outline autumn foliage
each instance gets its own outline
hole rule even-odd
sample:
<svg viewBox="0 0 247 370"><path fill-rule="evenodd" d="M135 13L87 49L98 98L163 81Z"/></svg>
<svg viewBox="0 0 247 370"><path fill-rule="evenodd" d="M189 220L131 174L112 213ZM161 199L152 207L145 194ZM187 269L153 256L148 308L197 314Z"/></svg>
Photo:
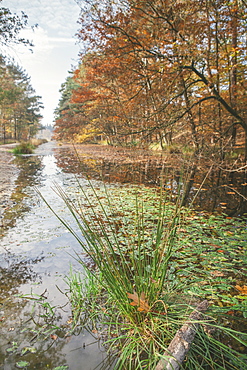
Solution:
<svg viewBox="0 0 247 370"><path fill-rule="evenodd" d="M158 143L162 147L176 143L192 146L197 150L212 148L223 151L236 144L246 145L247 128L246 113L246 75L247 71L246 58L246 5L245 1L207 0L165 0L143 1L139 0L99 1L86 1L80 20L81 28L77 35L85 48L80 64L71 77L73 84L66 82L65 86L69 93L66 110L61 103L57 109L56 132L59 139L77 140L87 131L86 137L96 140L103 139L112 144L130 145Z"/></svg>
<svg viewBox="0 0 247 370"><path fill-rule="evenodd" d="M41 113L40 113L43 106L40 100L42 98L37 95L35 91L31 85L30 78L25 71L2 56L0 54L0 141L4 143L8 140L14 140L18 141L30 139L30 138L35 136L40 126L40 121L42 117Z"/></svg>

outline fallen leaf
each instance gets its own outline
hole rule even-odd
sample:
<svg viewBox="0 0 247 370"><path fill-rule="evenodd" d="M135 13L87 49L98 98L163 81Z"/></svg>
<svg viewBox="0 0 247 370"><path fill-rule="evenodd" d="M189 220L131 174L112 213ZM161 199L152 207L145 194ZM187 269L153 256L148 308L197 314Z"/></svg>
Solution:
<svg viewBox="0 0 247 370"><path fill-rule="evenodd" d="M242 287L241 287L238 285L236 285L235 288L243 295L247 295L247 286L245 285Z"/></svg>
<svg viewBox="0 0 247 370"><path fill-rule="evenodd" d="M128 298L132 299L134 301L129 304L133 306L138 306L137 310L141 312L148 312L150 311L150 307L146 299L145 294L146 293L142 292L139 297L135 291L133 294L129 293L127 293Z"/></svg>
<svg viewBox="0 0 247 370"><path fill-rule="evenodd" d="M224 275L224 273L220 271L216 270L215 271L211 271L210 273L212 276L219 277L223 277Z"/></svg>
<svg viewBox="0 0 247 370"><path fill-rule="evenodd" d="M221 248L222 246L210 243L207 245L217 248Z"/></svg>
<svg viewBox="0 0 247 370"><path fill-rule="evenodd" d="M50 337L51 339L56 340L57 340L58 336L54 334L51 334Z"/></svg>

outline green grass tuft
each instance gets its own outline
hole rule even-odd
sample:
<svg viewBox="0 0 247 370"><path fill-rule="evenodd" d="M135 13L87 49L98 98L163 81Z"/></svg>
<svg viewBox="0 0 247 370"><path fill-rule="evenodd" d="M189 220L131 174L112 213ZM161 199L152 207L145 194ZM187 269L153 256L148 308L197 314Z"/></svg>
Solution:
<svg viewBox="0 0 247 370"><path fill-rule="evenodd" d="M31 143L27 142L23 142L21 143L15 147L12 151L15 155L30 154L32 154L34 149L34 147Z"/></svg>

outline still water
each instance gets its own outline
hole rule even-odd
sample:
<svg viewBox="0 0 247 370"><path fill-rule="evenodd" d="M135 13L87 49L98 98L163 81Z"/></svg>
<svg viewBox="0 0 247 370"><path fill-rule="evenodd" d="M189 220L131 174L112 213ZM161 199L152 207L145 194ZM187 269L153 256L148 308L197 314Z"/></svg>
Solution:
<svg viewBox="0 0 247 370"><path fill-rule="evenodd" d="M83 329L70 336L71 311L65 293L68 289L63 276L68 275L71 267L75 270L83 270L73 256L77 253L82 254L80 247L71 235L65 229L40 198L36 189L40 191L47 201L66 219L73 224L66 213L64 204L52 189L54 182L63 187L66 192L74 196L78 190L74 174L62 170L58 165L53 151L56 146L53 142L41 145L34 154L15 159L20 170L12 196L11 207L6 210L1 221L0 242L0 290L1 294L0 307L0 370L10 370L22 367L27 361L26 369L53 369L64 365L64 369L77 370L102 369L102 362L108 368L105 351L97 337ZM43 308L38 305L34 306L34 300L42 296ZM45 331L54 326L62 327L61 333L57 330ZM47 317L38 319L38 313L43 314L47 313ZM52 318L50 307L54 307L55 315ZM20 298L19 295L32 297L33 299Z"/></svg>
<svg viewBox="0 0 247 370"><path fill-rule="evenodd" d="M73 226L73 221L68 214L62 200L58 197L53 189L56 182L72 199L78 195L78 184L74 174L79 174L81 186L87 186L86 174L93 178L96 186L100 186L102 177L108 182L127 183L140 183L150 186L160 185L160 172L170 172L169 163L164 169L164 162L151 158L143 162L136 161L135 165L112 160L94 159L89 156L82 156L79 163L71 147L58 146L53 141L36 148L35 154L15 158L15 162L19 170L11 200L0 221L0 331L0 370L11 370L16 368L37 369L82 370L111 369L105 350L97 334L82 328L71 335L71 312L67 297L64 293L69 290L64 278L71 270L84 272L74 257L78 253L82 259L87 258L75 240L48 208L37 193L37 188L49 204ZM194 207L203 210L225 212L232 216L247 212L247 189L246 172L242 174L223 172L219 170L210 172L205 180L205 174L192 169L190 178L183 190L187 192L187 201L191 202L203 182ZM167 180L166 185L173 192L180 186L180 174L178 169L171 169L172 176ZM34 305L35 300L39 299L43 305Z"/></svg>

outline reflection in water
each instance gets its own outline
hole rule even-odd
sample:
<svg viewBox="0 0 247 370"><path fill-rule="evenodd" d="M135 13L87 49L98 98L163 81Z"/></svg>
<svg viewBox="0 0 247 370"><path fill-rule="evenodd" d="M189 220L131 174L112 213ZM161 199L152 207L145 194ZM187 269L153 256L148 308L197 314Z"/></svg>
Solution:
<svg viewBox="0 0 247 370"><path fill-rule="evenodd" d="M19 260L18 257L12 255L7 253L1 256L0 277L1 277L0 282L0 295L2 300L7 300L10 296L18 293L18 287L23 284L25 284L29 281L33 281L40 280L40 278L37 273L33 271L33 266L39 262L43 259L42 257L33 259L23 259Z"/></svg>
<svg viewBox="0 0 247 370"><path fill-rule="evenodd" d="M144 162L138 161L134 163L123 163L117 159L108 160L103 158L99 159L96 159L89 156L80 156L79 160L73 148L67 148L63 150L56 149L55 154L57 161L57 165L62 168L64 172L76 173L82 176L110 182L116 182L124 184L126 183L139 184L143 184L151 186L155 186L160 184L160 173L164 170L164 166L161 160L153 159L148 159Z"/></svg>
<svg viewBox="0 0 247 370"><path fill-rule="evenodd" d="M0 235L9 228L14 227L18 218L24 215L24 213L29 211L31 206L27 200L31 188L38 185L40 182L40 178L42 171L44 167L40 158L36 156L17 156L13 162L19 167L19 173L17 178L15 182L15 188L11 196L10 202L12 206L7 209L6 210L1 220L0 231Z"/></svg>
<svg viewBox="0 0 247 370"><path fill-rule="evenodd" d="M96 159L89 155L79 155L79 160L73 148L57 148L55 151L55 157L58 165L64 172L75 173L83 177L87 177L110 182L141 184L148 186L160 186L161 180L166 183L166 187L174 191L180 187L185 195L184 205L189 205L194 199L194 208L211 212L222 212L232 216L238 216L247 213L247 171L224 171L221 169L212 169L209 173L207 168L204 170L195 165L190 168L186 169L187 175L185 176L186 180L181 183L181 168L178 170L165 162L162 158L154 158L150 157L143 160L131 161L131 163L124 163L119 159Z"/></svg>
<svg viewBox="0 0 247 370"><path fill-rule="evenodd" d="M81 254L81 249L73 238L47 208L37 194L35 187L38 187L48 202L66 218L65 205L50 188L55 181L72 194L76 192L77 183L73 174L63 172L57 167L55 158L52 151L54 144L48 143L38 148L35 155L15 158L20 171L12 198L13 206L4 213L2 234L0 238L0 275L1 279L0 318L1 331L0 342L0 370L13 370L17 361L21 360L28 361L30 369L53 369L58 366L67 365L72 370L81 370L83 365L83 369L87 370L96 368L100 363L106 359L106 353L98 340L85 330L71 336L65 334L70 331L69 319L71 314L67 299L64 293L68 288L64 280L64 276L69 273L70 265L75 269L82 269L72 256L75 252ZM33 347L36 352L22 355L22 350L26 347ZM33 300L16 297L16 294L31 297ZM34 309L33 304L36 299L41 303Z"/></svg>

